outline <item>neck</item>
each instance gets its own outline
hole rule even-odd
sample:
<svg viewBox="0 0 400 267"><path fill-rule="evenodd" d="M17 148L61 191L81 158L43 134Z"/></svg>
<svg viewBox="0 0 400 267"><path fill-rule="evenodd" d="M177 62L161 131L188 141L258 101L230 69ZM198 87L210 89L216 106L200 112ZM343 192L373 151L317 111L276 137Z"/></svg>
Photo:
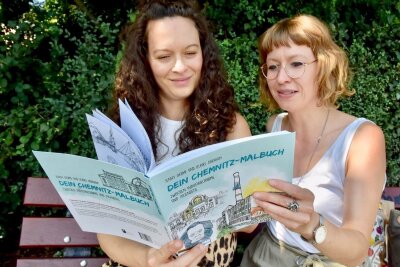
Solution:
<svg viewBox="0 0 400 267"><path fill-rule="evenodd" d="M311 141L316 140L321 137L326 130L326 126L330 111L330 107L321 107L308 112L296 113L289 113L286 126L286 129L293 132L296 132L296 136L301 139Z"/></svg>
<svg viewBox="0 0 400 267"><path fill-rule="evenodd" d="M184 117L186 113L189 109L189 104L188 102L176 101L169 101L171 102L161 104L161 110L160 112L162 116L166 118L171 120L180 121L184 120Z"/></svg>
<svg viewBox="0 0 400 267"><path fill-rule="evenodd" d="M324 142L323 138L326 133L326 127L328 122L329 116L331 110L327 107L324 112L320 112L324 115L318 116L316 122L311 118L307 119L312 122L310 125L314 125L313 129L308 128L308 132L301 131L296 133L296 148L298 144L301 150L303 150L302 157L310 155L305 167L301 167L297 166L298 170L298 173L303 173L297 184L299 184L303 178L305 174L309 172L312 165L311 164L318 149L321 142ZM305 162L301 165L304 166Z"/></svg>

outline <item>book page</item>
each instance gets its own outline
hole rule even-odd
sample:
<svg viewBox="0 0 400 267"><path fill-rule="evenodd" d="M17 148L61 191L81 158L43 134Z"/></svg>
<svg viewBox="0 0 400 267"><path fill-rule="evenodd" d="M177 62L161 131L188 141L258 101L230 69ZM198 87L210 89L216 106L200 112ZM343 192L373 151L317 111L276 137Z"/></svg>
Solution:
<svg viewBox="0 0 400 267"><path fill-rule="evenodd" d="M158 248L170 240L150 187L147 179L142 173L112 164L101 161L73 155L57 153L33 151L36 157L69 210L83 231L108 234L124 237L153 247Z"/></svg>
<svg viewBox="0 0 400 267"><path fill-rule="evenodd" d="M104 161L136 170L143 173L147 172L145 160L140 150L137 146L131 139L120 127L110 120L109 124L105 120L105 115L101 116L99 111L95 111L93 116L87 114L86 115L98 159ZM101 117L99 119L94 116Z"/></svg>
<svg viewBox="0 0 400 267"><path fill-rule="evenodd" d="M199 157L206 154L219 149L239 143L245 142L248 140L252 140L262 138L264 138L264 135L258 135L256 136L251 136L238 139L231 140L210 145L206 146L186 152L187 153L180 154L170 159L169 160L158 165L148 173L150 177L151 176L155 176L164 171L179 165L193 158ZM282 135L282 132L287 132L285 131L278 132L268 133L268 136Z"/></svg>
<svg viewBox="0 0 400 267"><path fill-rule="evenodd" d="M272 134L264 134L247 138L239 139L219 144L210 146L206 149L207 153L191 153L192 156L180 157L176 164L171 164L170 168L162 167L163 171L156 171L155 175L150 178L151 185L159 203L160 208L167 223L172 237L184 240L186 247L190 247L200 242L207 244L228 233L252 224L256 224L267 220L267 216L263 212L254 202L252 195L255 191L265 191L276 192L268 183L268 178L280 179L291 182L293 174L293 166L295 133L281 132Z"/></svg>
<svg viewBox="0 0 400 267"><path fill-rule="evenodd" d="M151 170L155 165L155 160L150 140L145 129L131 108L126 100L124 104L120 99L119 102L119 106L121 125L122 130L127 133L132 140L138 147L142 153L146 163L147 170Z"/></svg>

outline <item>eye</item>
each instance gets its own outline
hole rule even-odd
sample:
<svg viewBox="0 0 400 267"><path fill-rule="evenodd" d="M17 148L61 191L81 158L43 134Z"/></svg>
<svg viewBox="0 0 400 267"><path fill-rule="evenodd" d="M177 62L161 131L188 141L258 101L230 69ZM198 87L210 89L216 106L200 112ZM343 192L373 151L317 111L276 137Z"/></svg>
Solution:
<svg viewBox="0 0 400 267"><path fill-rule="evenodd" d="M293 62L291 62L290 65L292 68L298 68L303 66L305 64L303 62L295 61Z"/></svg>
<svg viewBox="0 0 400 267"><path fill-rule="evenodd" d="M197 54L197 51L187 51L184 53L188 56L193 56Z"/></svg>
<svg viewBox="0 0 400 267"><path fill-rule="evenodd" d="M267 68L268 71L277 71L278 69L278 65L268 65Z"/></svg>
<svg viewBox="0 0 400 267"><path fill-rule="evenodd" d="M160 55L155 58L159 60L164 60L164 61L170 58L170 55Z"/></svg>

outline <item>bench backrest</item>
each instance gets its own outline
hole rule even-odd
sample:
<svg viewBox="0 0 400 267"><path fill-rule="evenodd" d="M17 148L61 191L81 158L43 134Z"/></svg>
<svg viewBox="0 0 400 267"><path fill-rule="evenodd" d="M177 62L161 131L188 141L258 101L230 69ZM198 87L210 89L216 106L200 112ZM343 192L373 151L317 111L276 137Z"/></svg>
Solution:
<svg viewBox="0 0 400 267"><path fill-rule="evenodd" d="M21 228L20 245L21 248L42 248L47 247L52 248L57 247L61 248L80 247L90 248L99 246L97 238L95 233L86 232L82 231L76 222L73 217L24 217ZM38 178L28 177L24 199L24 205L29 206L55 208L65 208L64 203L54 188L49 179L45 178ZM60 258L37 258L33 259L23 258L17 260L17 267L21 267L28 266L32 267L37 266L61 266L66 267L71 266L101 266L108 258L92 258L90 255L86 257Z"/></svg>

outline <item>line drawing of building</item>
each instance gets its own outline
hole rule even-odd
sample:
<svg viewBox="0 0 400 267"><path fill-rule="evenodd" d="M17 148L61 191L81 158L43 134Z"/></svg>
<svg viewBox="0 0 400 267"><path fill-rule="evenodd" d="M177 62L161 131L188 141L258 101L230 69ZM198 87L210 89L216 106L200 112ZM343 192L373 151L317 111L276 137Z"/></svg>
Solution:
<svg viewBox="0 0 400 267"><path fill-rule="evenodd" d="M124 178L120 175L103 170L103 173L98 175L100 178L104 186L112 188L121 191L137 196L147 199L151 201L153 200L151 192L147 185L140 178L136 177L133 178L130 183L127 183Z"/></svg>
<svg viewBox="0 0 400 267"><path fill-rule="evenodd" d="M257 206L251 194L243 199L241 184L239 172L233 173L234 181L234 185L233 190L235 193L235 197L236 203L227 207L223 212L220 224L219 223L220 227L232 227L239 226L243 224L255 224L269 220L269 218L259 206Z"/></svg>
<svg viewBox="0 0 400 267"><path fill-rule="evenodd" d="M114 138L111 126L110 127L109 134L109 138L107 141L104 137L100 131L93 123L89 123L89 127L92 133L93 138L95 142L104 146L106 146L112 150L115 154L118 151L116 147L115 138Z"/></svg>
<svg viewBox="0 0 400 267"><path fill-rule="evenodd" d="M201 218L205 218L208 213L219 204L223 193L219 191L219 193L213 196L199 195L195 195L189 202L186 208L182 211L178 213L173 213L169 219L168 225L174 238L178 238L178 232L182 230L187 226L191 224L197 220Z"/></svg>
<svg viewBox="0 0 400 267"><path fill-rule="evenodd" d="M233 190L235 193L235 197L236 203L227 207L224 211L222 215L225 226L232 226L236 224L250 222L251 220L251 205L250 196L243 198L239 172L233 173L234 181L234 185Z"/></svg>
<svg viewBox="0 0 400 267"><path fill-rule="evenodd" d="M146 165L144 161L135 151L140 151L138 147L135 149L132 147L137 145L128 141L119 148L118 149L116 144L112 128L110 125L109 132L109 137L107 140L104 136L94 123L89 123L89 127L91 131L93 137L93 141L98 144L108 147L110 150L116 154L121 154L126 163L133 169L140 171L145 169ZM108 162L115 164L116 160L110 156L107 157Z"/></svg>
<svg viewBox="0 0 400 267"><path fill-rule="evenodd" d="M227 206L222 211L221 216L213 219L217 229L222 232L225 229L231 229L245 225L256 224L268 220L268 216L264 213L262 209L256 205L251 195L244 198L243 196L239 172L233 172L233 186L232 191L234 191L235 203ZM185 229L189 228L201 218L206 218L206 215L219 205L223 205L224 201L224 197L229 191L220 191L219 193L213 196L199 195L194 196L189 202L187 206L183 211L174 213L170 216L168 225L173 238L177 239L181 238L178 233Z"/></svg>
<svg viewBox="0 0 400 267"><path fill-rule="evenodd" d="M240 180L239 172L235 172L234 174L233 172L234 182L234 186L233 190L235 191L235 195L236 203L241 201L242 200L243 200L241 187Z"/></svg>

